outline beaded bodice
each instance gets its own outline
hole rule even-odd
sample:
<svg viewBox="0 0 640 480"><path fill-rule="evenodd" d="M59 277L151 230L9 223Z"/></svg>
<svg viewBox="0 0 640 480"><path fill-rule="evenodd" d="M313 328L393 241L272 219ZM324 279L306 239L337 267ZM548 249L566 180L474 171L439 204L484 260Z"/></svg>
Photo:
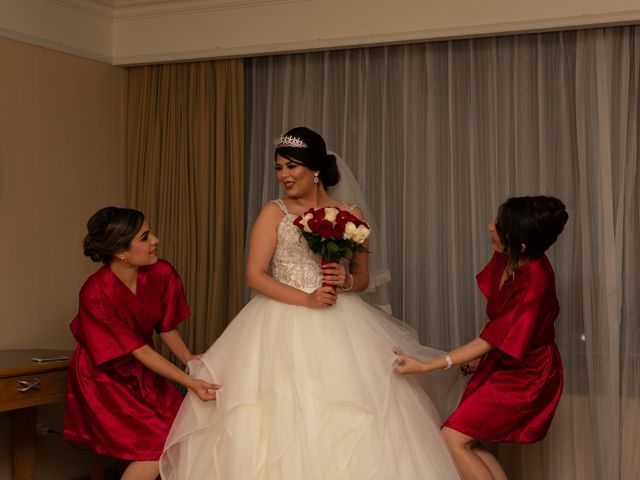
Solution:
<svg viewBox="0 0 640 480"><path fill-rule="evenodd" d="M322 270L320 265L321 257L311 251L299 228L292 224L297 216L289 213L286 206L281 199L272 201L280 208L284 215L277 228L277 238L276 249L271 261L271 273L273 278L285 284L301 289L316 289L322 285ZM349 265L349 259L343 258L339 261L347 270ZM348 211L352 211L355 206L344 206Z"/></svg>
<svg viewBox="0 0 640 480"><path fill-rule="evenodd" d="M285 284L298 288L318 288L322 283L322 278L319 255L312 252L309 248L307 242L302 235L300 230L292 223L297 216L286 213L278 226L277 233L277 242L276 249L271 262L271 270L273 278Z"/></svg>

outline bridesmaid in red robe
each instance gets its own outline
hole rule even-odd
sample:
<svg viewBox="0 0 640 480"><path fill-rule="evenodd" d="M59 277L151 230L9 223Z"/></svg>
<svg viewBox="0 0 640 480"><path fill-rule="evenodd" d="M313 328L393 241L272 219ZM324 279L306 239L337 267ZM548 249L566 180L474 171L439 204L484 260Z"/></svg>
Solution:
<svg viewBox="0 0 640 480"><path fill-rule="evenodd" d="M401 362L395 369L402 374L426 372L461 365L464 372L476 370L468 384L458 407L444 424L443 433L463 480L483 480L506 479L506 475L495 458L487 451L476 445L476 441L532 443L541 440L546 434L560 398L563 384L563 370L560 355L555 342L554 322L559 312L553 268L544 253L556 240L569 217L561 200L552 197L512 197L500 207L495 221L489 224L494 254L487 266L477 275L478 286L487 300L486 312L489 320L476 339L444 356L425 363L400 354Z"/></svg>
<svg viewBox="0 0 640 480"><path fill-rule="evenodd" d="M202 401L214 400L219 386L192 378L155 351L152 336L154 329L167 347L185 364L194 357L181 338L177 326L191 314L186 301L180 276L168 262L157 258L158 238L151 233L143 214L135 210L107 206L94 214L88 222L88 233L84 241L84 253L95 261L104 262L103 266L87 279L80 292L79 311L70 326L77 343L70 365L63 436L70 442L87 445L98 454L131 461L121 479L155 479L159 473L158 461L171 425L183 399L181 394L168 380L178 383L194 391Z"/></svg>

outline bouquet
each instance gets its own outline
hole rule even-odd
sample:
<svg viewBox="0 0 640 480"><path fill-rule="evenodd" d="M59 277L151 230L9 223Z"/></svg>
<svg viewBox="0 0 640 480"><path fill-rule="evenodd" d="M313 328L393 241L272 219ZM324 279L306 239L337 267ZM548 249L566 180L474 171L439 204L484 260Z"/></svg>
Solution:
<svg viewBox="0 0 640 480"><path fill-rule="evenodd" d="M316 209L311 208L295 219L293 223L301 230L304 237L307 241L310 249L322 257L321 265L336 262L345 257L351 259L355 252L369 252L363 244L368 237L370 232L368 224L349 212L333 207L325 207Z"/></svg>

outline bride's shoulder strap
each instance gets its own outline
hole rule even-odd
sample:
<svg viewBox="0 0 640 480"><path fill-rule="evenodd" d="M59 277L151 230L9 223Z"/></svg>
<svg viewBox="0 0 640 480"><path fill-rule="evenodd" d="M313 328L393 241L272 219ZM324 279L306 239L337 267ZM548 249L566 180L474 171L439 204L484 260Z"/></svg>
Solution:
<svg viewBox="0 0 640 480"><path fill-rule="evenodd" d="M356 208L358 208L358 205L356 204L350 205L346 203L344 203L345 206L347 211L350 213L353 213Z"/></svg>
<svg viewBox="0 0 640 480"><path fill-rule="evenodd" d="M271 200L270 204L271 203L275 203L285 215L289 214L288 210L283 200L279 199L274 199L276 200Z"/></svg>

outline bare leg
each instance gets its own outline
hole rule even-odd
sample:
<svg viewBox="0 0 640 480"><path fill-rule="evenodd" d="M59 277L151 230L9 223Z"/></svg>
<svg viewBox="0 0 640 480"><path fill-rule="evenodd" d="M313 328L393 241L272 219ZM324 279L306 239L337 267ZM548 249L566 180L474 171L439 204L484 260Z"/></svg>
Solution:
<svg viewBox="0 0 640 480"><path fill-rule="evenodd" d="M461 476L465 480L496 480L491 470L479 455L472 449L475 439L469 436L445 426L442 431L444 437Z"/></svg>
<svg viewBox="0 0 640 480"><path fill-rule="evenodd" d="M475 443L472 447L473 452L483 460L483 461L491 471L495 480L508 480L506 474L498 461L493 454L481 445Z"/></svg>
<svg viewBox="0 0 640 480"><path fill-rule="evenodd" d="M155 480L159 474L159 461L133 461L128 466L122 475L121 480Z"/></svg>

